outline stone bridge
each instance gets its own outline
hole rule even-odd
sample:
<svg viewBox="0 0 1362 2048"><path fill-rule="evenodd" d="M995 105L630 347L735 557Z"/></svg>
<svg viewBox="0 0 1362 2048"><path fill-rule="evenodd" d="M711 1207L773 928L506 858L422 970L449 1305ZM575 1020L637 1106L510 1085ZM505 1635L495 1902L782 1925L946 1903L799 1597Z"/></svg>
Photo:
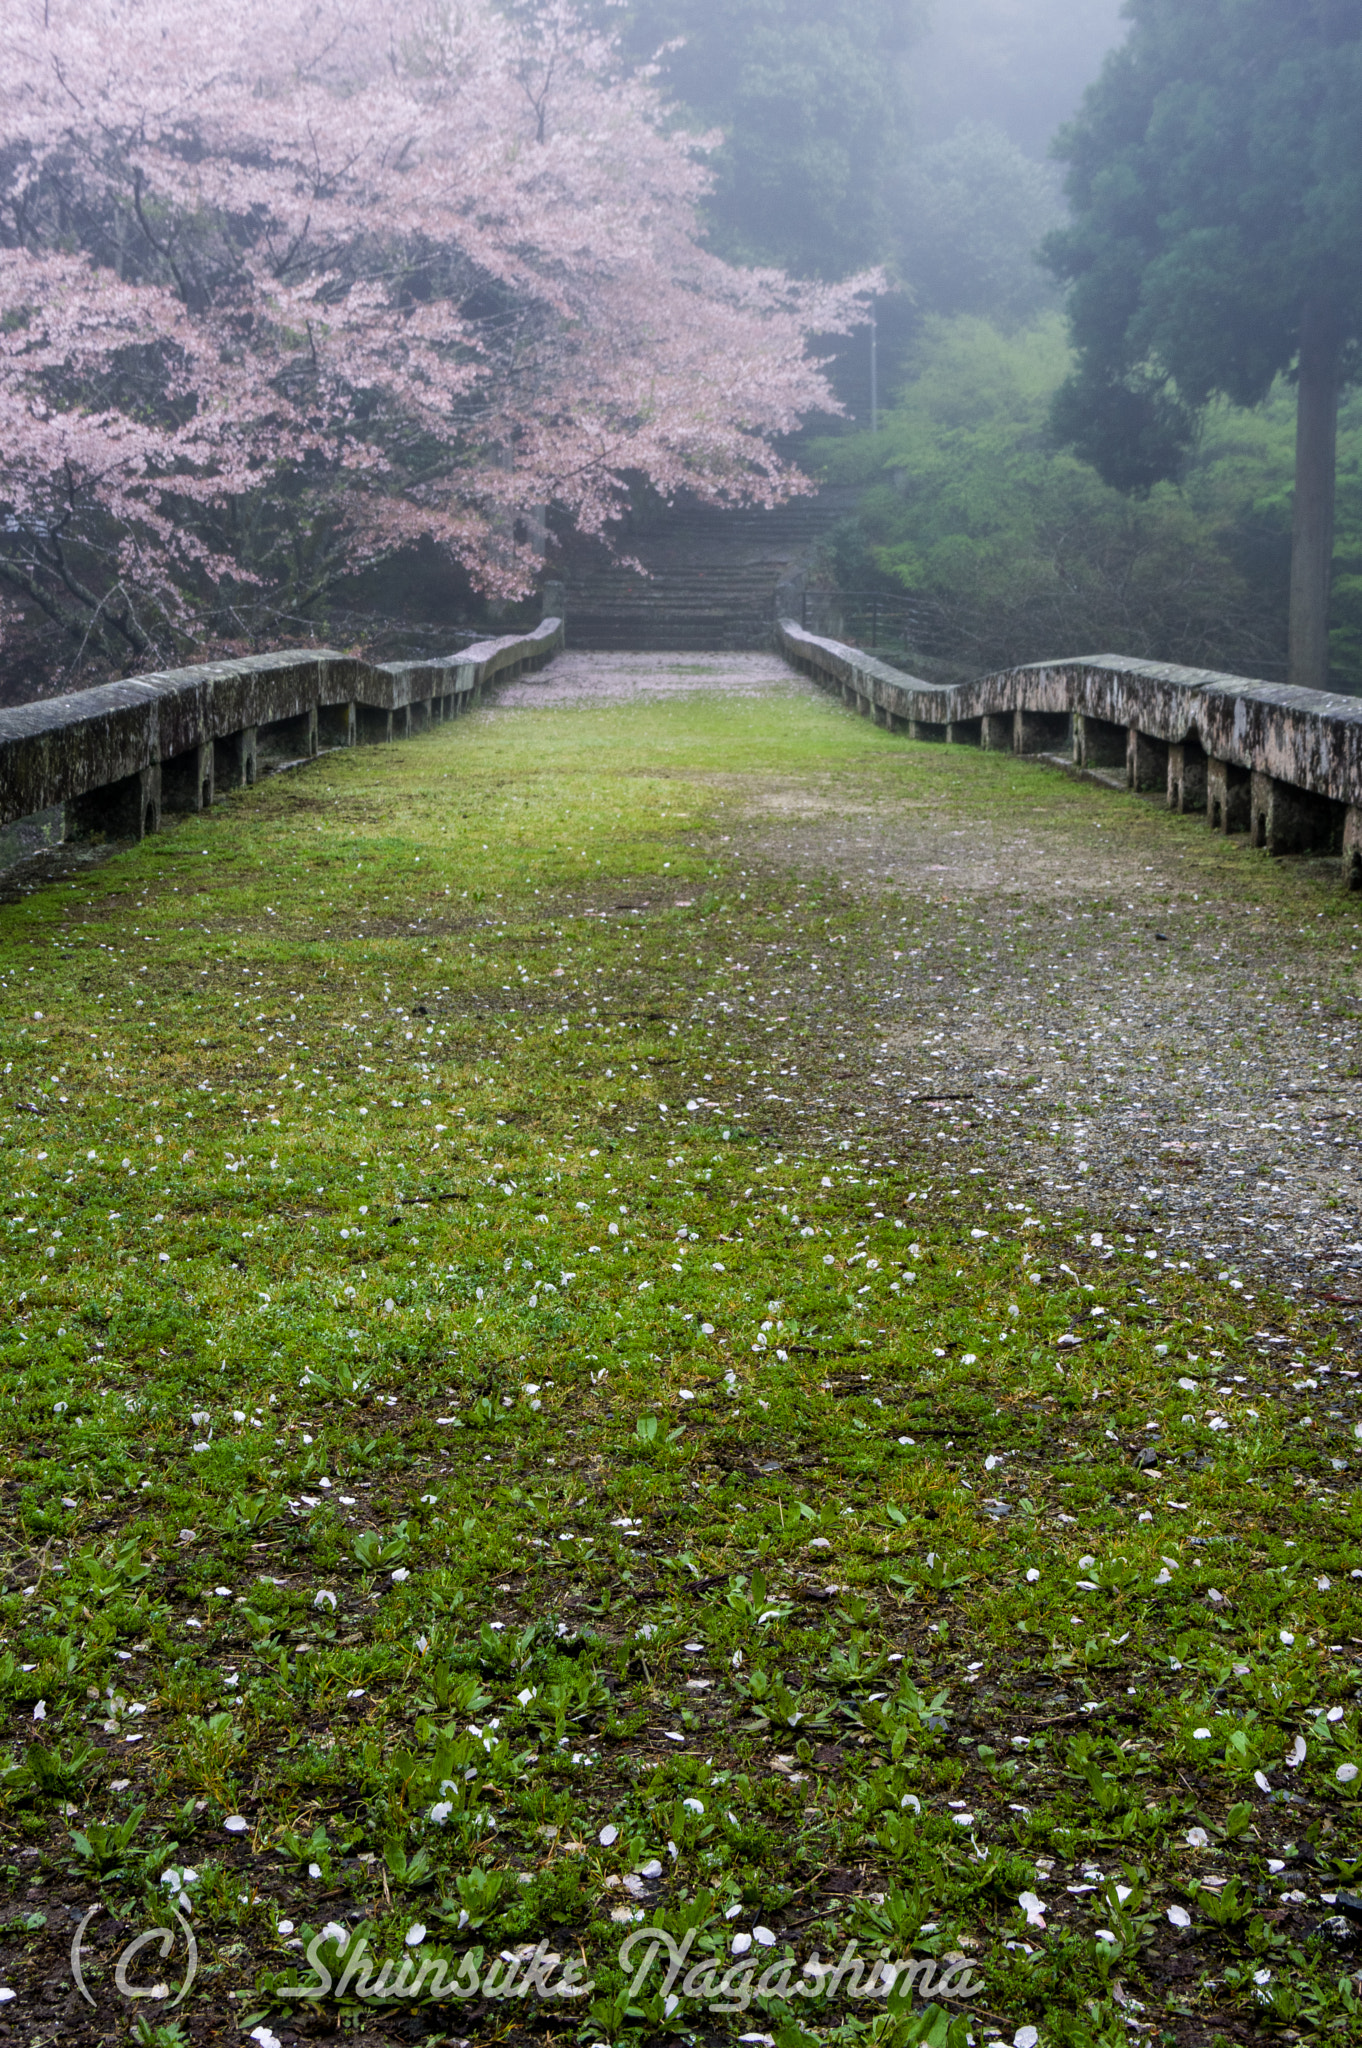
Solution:
<svg viewBox="0 0 1362 2048"><path fill-rule="evenodd" d="M1349 886L1362 886L1362 700L1109 655L1032 665L949 687L921 683L863 653L780 622L776 642L786 659L877 722L918 740L1058 757L1136 791L1166 790L1170 809L1207 815L1213 830L1250 836L1253 845L1278 855L1324 852L1340 856Z"/></svg>
<svg viewBox="0 0 1362 2048"><path fill-rule="evenodd" d="M564 644L561 622L550 619L530 633L475 644L448 659L378 666L327 649L237 659L149 675L0 711L0 867L49 844L91 837L137 840L158 829L164 813L197 813L211 806L218 792L253 784L259 776L333 748L403 739L459 714L480 700L484 685L542 664Z"/></svg>
<svg viewBox="0 0 1362 2048"><path fill-rule="evenodd" d="M1166 790L1170 809L1205 813L1211 826L1277 855L1325 853L1339 857L1347 886L1362 887L1362 700L1108 655L1027 666L952 686L923 683L855 649L781 620L774 637L782 658L885 727L918 740L1060 758L1101 779L1136 790ZM164 812L200 812L218 793L335 747L387 742L421 732L476 703L485 685L543 665L565 644L562 621L550 618L529 633L476 644L451 659L378 666L329 650L248 658L155 674L0 712L0 863L69 838L138 839L159 827Z"/></svg>

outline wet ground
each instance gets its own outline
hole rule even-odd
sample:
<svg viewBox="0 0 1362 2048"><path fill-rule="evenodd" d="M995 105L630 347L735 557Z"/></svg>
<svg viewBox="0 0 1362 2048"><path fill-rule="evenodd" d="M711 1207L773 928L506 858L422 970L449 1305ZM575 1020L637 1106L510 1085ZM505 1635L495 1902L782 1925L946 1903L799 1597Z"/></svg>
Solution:
<svg viewBox="0 0 1362 2048"><path fill-rule="evenodd" d="M1341 894L1335 862L1276 862L1142 797L1086 782L1053 762L1009 759L885 738L866 777L779 781L733 768L731 801L754 861L840 879L857 894L890 897L916 921L899 943L838 966L862 1000L874 982L880 1019L867 1065L841 1083L891 1126L900 1107L920 1136L924 1107L937 1111L930 1139L943 1158L979 1139L1016 1186L1058 1210L1083 1209L1158 1228L1168 1257L1214 1261L1362 1303L1362 1191L1357 1154L1362 1072L1362 901ZM697 692L819 694L774 657L568 655L541 676L506 686L493 701L502 708L658 701Z"/></svg>

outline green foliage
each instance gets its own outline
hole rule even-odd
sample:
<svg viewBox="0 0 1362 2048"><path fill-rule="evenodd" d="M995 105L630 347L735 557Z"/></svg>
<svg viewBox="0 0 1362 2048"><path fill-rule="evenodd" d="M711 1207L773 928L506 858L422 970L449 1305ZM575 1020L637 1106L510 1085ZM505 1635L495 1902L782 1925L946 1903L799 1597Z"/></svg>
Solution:
<svg viewBox="0 0 1362 2048"><path fill-rule="evenodd" d="M78 1740L66 1756L42 1743L31 1743L25 1752L23 1774L40 1800L65 1801L79 1796L93 1779L100 1761L100 1752L91 1744Z"/></svg>
<svg viewBox="0 0 1362 2048"><path fill-rule="evenodd" d="M896 197L894 261L918 312L949 317L968 314L1010 325L1033 319L1056 298L1055 284L1038 262L1041 244L1065 215L1057 171L1026 156L1000 129L970 120L945 140L914 151L904 164Z"/></svg>
<svg viewBox="0 0 1362 2048"><path fill-rule="evenodd" d="M842 277L884 256L889 242L888 190L905 142L906 97L899 65L921 12L919 0L634 0L625 8L601 7L601 23L618 31L634 59L645 62L664 49L659 82L702 130L721 129L725 137L710 162L715 185L706 205L714 248L732 261L777 265L804 276Z"/></svg>
<svg viewBox="0 0 1362 2048"><path fill-rule="evenodd" d="M353 1542L353 1552L359 1562L371 1571L388 1570L399 1565L408 1554L411 1546L411 1533L407 1521L401 1521L389 1532L365 1530Z"/></svg>
<svg viewBox="0 0 1362 2048"><path fill-rule="evenodd" d="M71 1831L69 1838L76 1860L75 1869L98 1876L110 1874L124 1868L129 1859L129 1852L145 1813L145 1806L138 1806L120 1823L90 1822L85 1832Z"/></svg>
<svg viewBox="0 0 1362 2048"><path fill-rule="evenodd" d="M865 485L859 521L841 540L840 577L850 587L865 588L867 576L924 600L933 635L927 654L950 650L970 669L1105 649L1273 678L1284 667L1294 401L1283 385L1251 413L1219 406L1210 413L1185 480L1132 500L1101 481L1087 464L1052 446L1047 426L1050 404L1071 363L1060 320L1051 316L1013 335L971 319L929 322L913 357L910 379L883 418L882 432L826 444L823 459L833 479ZM1344 410L1341 435L1335 661L1343 677L1362 684L1362 403L1354 399Z"/></svg>
<svg viewBox="0 0 1362 2048"><path fill-rule="evenodd" d="M139 2013L134 2020L133 2040L138 2044L138 2048L190 2048L190 2037L179 2021L155 2024Z"/></svg>
<svg viewBox="0 0 1362 2048"><path fill-rule="evenodd" d="M1261 403L1297 358L1304 304L1325 295L1354 343L1362 343L1362 22L1356 6L1316 6L1309 0L1215 0L1191 9L1178 0L1133 0L1130 40L1112 56L1062 143L1075 220L1050 243L1049 262L1071 287L1070 314L1080 362L1056 403L1059 431L1120 488L1141 488L1183 472L1196 447L1196 416L1217 395L1245 408Z"/></svg>
<svg viewBox="0 0 1362 2048"><path fill-rule="evenodd" d="M467 1926L478 1928L493 1916L509 1882L507 1872L480 1864L461 1874L455 1879L455 1889L462 1913L467 1914Z"/></svg>

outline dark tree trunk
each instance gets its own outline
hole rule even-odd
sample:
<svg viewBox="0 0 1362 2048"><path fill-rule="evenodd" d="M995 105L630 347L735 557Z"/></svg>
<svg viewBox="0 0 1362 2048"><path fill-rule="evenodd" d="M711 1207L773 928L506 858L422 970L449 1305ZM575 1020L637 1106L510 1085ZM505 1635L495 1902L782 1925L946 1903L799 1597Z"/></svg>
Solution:
<svg viewBox="0 0 1362 2048"><path fill-rule="evenodd" d="M1329 624L1333 561L1338 420L1343 350L1342 327L1333 308L1325 299L1313 298L1304 307L1299 363L1298 428L1291 587L1289 681L1295 686L1318 690L1328 689L1330 670Z"/></svg>

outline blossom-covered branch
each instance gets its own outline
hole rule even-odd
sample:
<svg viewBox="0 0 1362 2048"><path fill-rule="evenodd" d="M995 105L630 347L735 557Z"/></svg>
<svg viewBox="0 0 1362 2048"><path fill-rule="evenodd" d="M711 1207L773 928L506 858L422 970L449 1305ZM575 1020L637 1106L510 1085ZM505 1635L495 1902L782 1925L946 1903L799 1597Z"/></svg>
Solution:
<svg viewBox="0 0 1362 2048"><path fill-rule="evenodd" d="M75 639L118 661L197 636L221 605L289 587L294 603L315 602L337 576L418 541L433 542L489 595L523 594L541 566L530 539L550 505L582 532L608 532L639 476L665 496L684 488L711 503L773 502L806 486L771 446L811 411L835 405L806 341L857 321L868 280L834 288L726 266L701 247L695 210L707 175L694 143L667 132L655 94L558 0L510 18L484 0L453 9L411 0L12 0L0 90L0 577Z"/></svg>

